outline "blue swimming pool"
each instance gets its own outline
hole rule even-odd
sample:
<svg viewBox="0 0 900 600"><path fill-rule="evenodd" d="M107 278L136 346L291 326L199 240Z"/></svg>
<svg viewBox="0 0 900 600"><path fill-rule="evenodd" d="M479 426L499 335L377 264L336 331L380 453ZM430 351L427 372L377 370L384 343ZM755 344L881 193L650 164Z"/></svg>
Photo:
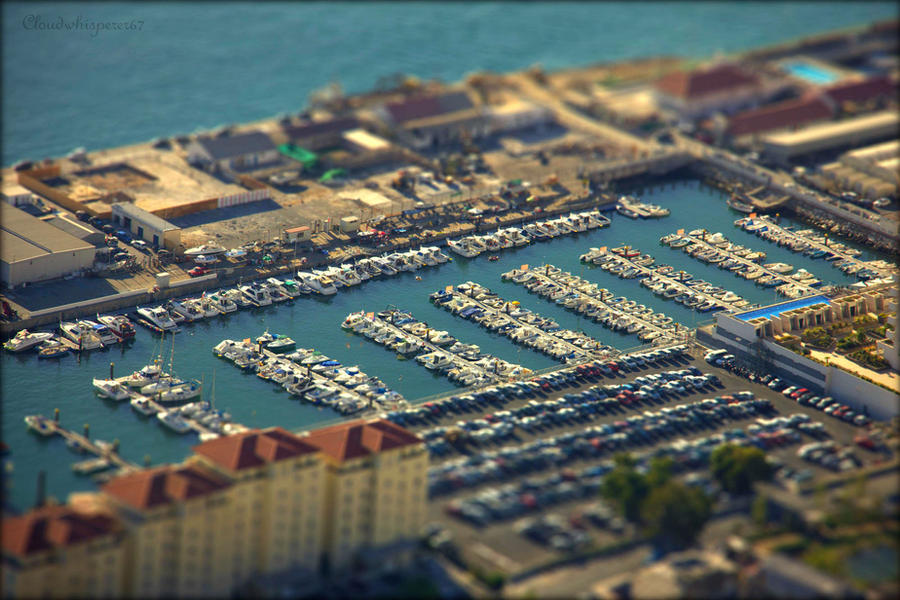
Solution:
<svg viewBox="0 0 900 600"><path fill-rule="evenodd" d="M828 84L834 82L839 78L839 74L831 70L803 60L782 63L782 67L789 73L817 85Z"/></svg>
<svg viewBox="0 0 900 600"><path fill-rule="evenodd" d="M785 312L793 309L805 307L820 303L831 303L825 295L817 295L768 306L735 315L739 320L748 321L760 317L767 317Z"/></svg>

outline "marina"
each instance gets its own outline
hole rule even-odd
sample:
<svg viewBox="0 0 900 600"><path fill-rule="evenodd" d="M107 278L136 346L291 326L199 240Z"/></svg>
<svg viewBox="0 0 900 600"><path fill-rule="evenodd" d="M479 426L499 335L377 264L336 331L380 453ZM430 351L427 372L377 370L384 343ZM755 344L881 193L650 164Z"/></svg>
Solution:
<svg viewBox="0 0 900 600"><path fill-rule="evenodd" d="M697 260L717 265L720 269L727 269L735 275L754 282L758 285L775 288L777 293L791 299L824 291L815 288L823 282L803 268L789 276L794 266L784 263L759 264L764 258L753 260L754 252L731 242L720 233L709 234L705 229L692 230L687 237L674 233L659 240L673 248L680 249Z"/></svg>
<svg viewBox="0 0 900 600"><path fill-rule="evenodd" d="M451 286L430 295L434 304L443 308L462 318L470 320L519 344L537 349L563 363L606 358L619 354L615 349L596 340L584 333L561 328L556 322L522 307L518 301L505 300L489 289L474 282L466 282L455 287Z"/></svg>
<svg viewBox="0 0 900 600"><path fill-rule="evenodd" d="M794 252L815 258L823 258L833 266L848 274L853 275L863 280L889 277L897 269L884 259L863 261L859 258L861 251L834 240L829 241L827 234L822 234L810 229L794 231L792 226L781 226L768 216L756 217L752 216L734 221L734 225L763 239L787 248Z"/></svg>
<svg viewBox="0 0 900 600"><path fill-rule="evenodd" d="M209 350L224 338L242 339L247 331L285 333L298 342L383 379L386 385L404 396L414 407L422 397L459 390L458 385L411 360L396 360L396 352L387 352L338 327L346 316L364 306L388 306L403 297L403 307L438 330L448 330L490 354L538 372L560 363L536 349L515 345L473 322L461 319L430 304L428 294L452 283L471 281L486 283L505 300L518 301L569 330L583 331L601 343L626 352L641 343L637 336L594 323L590 317L549 301L545 306L530 306L532 295L521 285L499 278L524 263L550 263L588 278L589 267L579 265L578 256L593 246L629 244L642 249L656 245L660 237L680 227L691 229L701 224L714 231L722 229L739 217L725 205L722 194L693 180L642 192L643 200L671 208L671 216L665 219L634 222L616 213L610 214L612 226L498 251L499 261L487 261L488 252L475 260L452 260L441 268L417 270L371 278L363 285L341 288L334 295L310 294L266 307L240 306L229 314L177 325L177 363L205 381L205 396L215 371L217 403L234 416L234 421L253 428L279 423L292 430L335 420L334 409L305 402L287 402L282 386L260 386L260 381L236 368L225 369ZM50 414L57 405L66 414L78 414L77 423L90 422L93 434L100 438L128 440L119 451L125 459L142 465L149 454L151 464L181 460L197 442L197 435L182 435L165 426L148 426L146 417L128 402L95 401L90 381L115 361L117 376L142 370L159 352L160 335L140 327L132 341L99 351L77 353L64 346L57 358L35 360L36 350L0 353L3 371L4 421L3 438L14 450L7 458L15 463L8 492L15 506L26 506L33 501L33 473L42 469L48 472L48 491L62 499L70 491L94 489L92 479L74 475L68 462L58 460L67 450L61 440L28 434L20 419L32 413ZM775 291L742 279L732 279L710 264L698 263L683 253L673 253L666 263L715 285L728 287L753 304L766 304L778 299ZM638 279L616 279L615 292L663 313L690 328L710 316L648 292ZM821 262L772 244L768 260L792 263L812 271ZM858 280L836 269L828 270L826 283L845 285ZM745 246L757 237L735 227L734 239ZM864 249L860 261L884 256ZM797 223L781 216L784 225Z"/></svg>
<svg viewBox="0 0 900 600"><path fill-rule="evenodd" d="M446 331L437 330L397 309L390 308L377 314L360 312L349 314L341 326L396 352L403 357L414 356L416 361L429 370L446 375L452 382L465 386L471 386L510 380L530 374L531 370L482 352L478 346L462 343Z"/></svg>
<svg viewBox="0 0 900 600"><path fill-rule="evenodd" d="M711 285L683 270L676 271L673 267L666 265L654 265L655 259L648 254L642 254L628 245L608 251L606 247L594 248L579 257L580 261L591 263L621 278L640 278L642 285L658 296L675 301L699 312L706 312L725 309L735 310L747 307L750 303L733 292Z"/></svg>
<svg viewBox="0 0 900 600"><path fill-rule="evenodd" d="M65 440L67 446L77 452L94 454L95 458L82 461L72 465L72 469L76 474L87 475L115 467L121 472L125 472L139 468L136 464L130 463L118 454L118 442L110 443L98 439L92 440L89 436L89 427L85 424L85 434L79 434L64 427L58 422L59 413L58 409L53 420L41 415L29 415L24 418L28 429L42 436L58 436Z"/></svg>
<svg viewBox="0 0 900 600"><path fill-rule="evenodd" d="M380 379L369 376L354 366L346 366L311 348L302 348L285 355L272 349L273 343L258 339L256 345L248 338L239 342L227 339L213 347L213 353L220 358L228 360L242 370L256 374L259 378L270 381L282 387L293 396L315 405L329 407L343 415L357 414L374 408L393 409L407 404L402 395L386 387Z"/></svg>
<svg viewBox="0 0 900 600"><path fill-rule="evenodd" d="M562 270L555 266L547 264L530 271L527 265L504 274L506 279L525 286L529 291L552 301L570 310L584 315L610 329L636 335L644 342L659 344L671 343L678 338L677 325L672 318L622 296L617 296L611 291Z"/></svg>

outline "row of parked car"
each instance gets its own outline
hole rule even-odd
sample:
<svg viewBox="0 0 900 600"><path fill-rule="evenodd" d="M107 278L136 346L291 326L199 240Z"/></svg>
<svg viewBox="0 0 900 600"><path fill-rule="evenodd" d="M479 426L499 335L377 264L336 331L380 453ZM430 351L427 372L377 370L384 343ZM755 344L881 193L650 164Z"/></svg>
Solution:
<svg viewBox="0 0 900 600"><path fill-rule="evenodd" d="M731 395L697 401L631 416L617 422L587 427L581 430L457 458L429 468L428 481L429 495L436 496L487 482L501 480L553 467L559 467L575 460L595 458L604 454L628 450L642 445L655 444L661 440L719 426L727 419L742 419L752 415L769 414L772 410L772 404L766 399L755 399L751 392L738 392L739 396ZM740 428L702 438L715 445L730 441L750 443L747 435ZM688 452L673 459L689 465L700 459L690 451L694 448L687 440L677 439L668 447L675 453Z"/></svg>
<svg viewBox="0 0 900 600"><path fill-rule="evenodd" d="M597 495L605 475L614 468L613 459L606 458L598 463L578 470L563 467L556 473L542 477L531 477L494 487L490 487L464 499L454 499L446 504L444 512L480 527L541 510L565 502ZM691 485L700 485L710 491L713 484L704 474L695 472L708 468L710 455L714 449L723 443L748 444L749 435L739 428L692 439L679 439L668 445L660 445L642 451L632 452L638 470L645 470L653 457L668 456L673 460L673 469L676 474L686 473L684 480ZM429 474L429 484L434 494L435 476L442 477L450 476L450 488L454 487L453 481L459 481L461 485L474 485L486 481L488 477L462 477L461 470L465 468L468 475L492 473L499 477L508 474L508 464L500 451L463 458L455 464L447 464L432 468ZM747 405L764 409L772 406L764 399L744 400ZM622 527L608 518L602 525L614 531ZM565 434L575 440L584 438L582 433ZM478 466L486 468L479 471Z"/></svg>
<svg viewBox="0 0 900 600"><path fill-rule="evenodd" d="M516 398L532 398L568 387L578 386L603 377L615 377L621 372L628 372L668 363L684 357L687 346L679 345L651 351L619 356L614 361L597 361L563 369L525 381L495 385L463 395L426 402L416 406L385 413L379 416L405 427L413 427L428 424L434 419L453 413L460 414L482 409L490 405L501 406Z"/></svg>
<svg viewBox="0 0 900 600"><path fill-rule="evenodd" d="M853 448L849 446L840 446L832 440L826 440L807 444L798 449L797 454L800 458L837 472L845 472L861 466L862 462L853 452Z"/></svg>
<svg viewBox="0 0 900 600"><path fill-rule="evenodd" d="M829 415L858 426L868 426L872 420L866 415L853 410L850 406L838 402L830 396L821 397L803 386L797 385L792 385L788 382L769 373L759 373L748 368L737 365L735 357L724 350L715 350L706 354L705 358L707 362L747 377L751 381L767 385L772 390L781 392L787 397L796 401L802 405L811 406Z"/></svg>
<svg viewBox="0 0 900 600"><path fill-rule="evenodd" d="M457 422L454 427L439 426L420 432L430 453L434 456L443 456L452 451L452 447L444 439L452 428L464 433L468 441L478 444L504 441L513 436L516 428L531 433L550 427L588 421L600 415L622 412L625 408L634 407L639 403L680 397L686 394L722 385L714 374L703 374L695 367L680 370L672 370L636 378L632 382L604 385L595 385L579 393L569 393L558 399L544 401L533 399L523 406L510 410L502 410L486 415L480 419Z"/></svg>

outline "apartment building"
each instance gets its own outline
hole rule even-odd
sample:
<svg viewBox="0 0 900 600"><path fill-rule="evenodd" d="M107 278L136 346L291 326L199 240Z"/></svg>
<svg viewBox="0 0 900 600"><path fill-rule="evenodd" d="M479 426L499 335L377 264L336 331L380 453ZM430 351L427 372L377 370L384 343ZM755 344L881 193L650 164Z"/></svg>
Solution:
<svg viewBox="0 0 900 600"><path fill-rule="evenodd" d="M234 529L235 509L231 482L210 470L191 465L168 465L117 477L102 487L103 497L121 518L127 533L124 545L125 559L125 582L124 595L130 597L220 597L228 594L234 581L232 570L232 554L241 546Z"/></svg>
<svg viewBox="0 0 900 600"><path fill-rule="evenodd" d="M312 580L324 570L338 575L359 567L384 569L407 564L426 519L428 456L421 438L385 420L358 420L297 435L278 427L248 431L195 445L195 454L183 463L141 470L116 477L102 486L100 493L72 494L67 506L46 506L3 521L3 595L10 597L202 597L225 597L253 581L263 581L270 576Z"/></svg>
<svg viewBox="0 0 900 600"><path fill-rule="evenodd" d="M124 549L121 527L117 519L111 514L81 512L69 506L49 505L40 507L20 516L4 518L2 526L3 570L2 588L4 597L12 598L35 597L110 597L123 595Z"/></svg>
<svg viewBox="0 0 900 600"><path fill-rule="evenodd" d="M318 572L324 524L321 514L325 507L325 467L317 448L286 430L277 427L263 430L254 430L209 441L194 447L196 463L212 468L232 482L234 518L230 524L237 542L232 564L233 582L237 586L252 576L273 574L302 569L312 576Z"/></svg>
<svg viewBox="0 0 900 600"><path fill-rule="evenodd" d="M321 451L326 467L327 486L324 517L326 532L323 545L328 567L333 573L376 565L380 568L400 566L409 560L417 537L424 525L427 499L427 473L428 459L422 439L387 420L358 420L312 431L301 438Z"/></svg>

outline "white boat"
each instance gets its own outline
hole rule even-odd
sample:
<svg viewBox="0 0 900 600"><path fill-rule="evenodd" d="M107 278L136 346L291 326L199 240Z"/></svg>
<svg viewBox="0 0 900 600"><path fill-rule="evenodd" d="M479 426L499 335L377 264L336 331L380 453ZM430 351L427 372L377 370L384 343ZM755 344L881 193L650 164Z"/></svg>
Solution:
<svg viewBox="0 0 900 600"><path fill-rule="evenodd" d="M231 313L237 311L238 306L231 297L222 292L217 292L206 297L216 308L220 312L223 314Z"/></svg>
<svg viewBox="0 0 900 600"><path fill-rule="evenodd" d="M64 336L78 345L81 350L91 350L103 347L100 337L89 327L82 323L62 322L59 327Z"/></svg>
<svg viewBox="0 0 900 600"><path fill-rule="evenodd" d="M194 382L186 382L180 384L171 386L154 395L154 399L161 403L171 403L187 401L201 395L202 389L200 385Z"/></svg>
<svg viewBox="0 0 900 600"><path fill-rule="evenodd" d="M171 317L166 309L162 307L144 308L139 307L136 312L154 326L164 331L176 329L177 325Z"/></svg>
<svg viewBox="0 0 900 600"><path fill-rule="evenodd" d="M227 249L217 244L207 243L199 246L187 249L184 253L186 257L194 258L200 256L215 256L226 253Z"/></svg>
<svg viewBox="0 0 900 600"><path fill-rule="evenodd" d="M134 410L146 416L149 416L157 413L158 409L148 398L141 396L137 396L131 399L130 404Z"/></svg>
<svg viewBox="0 0 900 600"><path fill-rule="evenodd" d="M116 379L121 383L127 386L139 388L150 384L162 378L167 378L168 374L164 373L159 366L159 360L152 364L147 365L127 376Z"/></svg>
<svg viewBox="0 0 900 600"><path fill-rule="evenodd" d="M190 425L183 419L173 411L164 411L157 413L156 417L161 423L174 431L178 433L188 433L191 429Z"/></svg>
<svg viewBox="0 0 900 600"><path fill-rule="evenodd" d="M182 301L172 299L166 303L167 308L177 315L179 315L189 322L197 321L205 318L204 312L198 307L190 299Z"/></svg>
<svg viewBox="0 0 900 600"><path fill-rule="evenodd" d="M457 254L466 258L471 258L479 255L484 250L480 250L476 247L465 241L465 239L457 241L451 240L447 240L447 245L450 250Z"/></svg>
<svg viewBox="0 0 900 600"><path fill-rule="evenodd" d="M136 332L133 325L129 319L123 315L104 315L98 316L97 321L107 327L118 337L124 340L134 337Z"/></svg>
<svg viewBox="0 0 900 600"><path fill-rule="evenodd" d="M218 256L206 254L202 254L193 257L193 261L198 265L210 265L215 264L219 262Z"/></svg>
<svg viewBox="0 0 900 600"><path fill-rule="evenodd" d="M228 301L239 307L248 307L252 305L239 289L235 288L231 288L221 292L220 296L221 296L223 302Z"/></svg>
<svg viewBox="0 0 900 600"><path fill-rule="evenodd" d="M97 393L102 397L118 401L126 399L131 395L127 386L117 380L111 379L102 379L94 378L92 383Z"/></svg>
<svg viewBox="0 0 900 600"><path fill-rule="evenodd" d="M20 352L28 350L54 337L53 333L41 332L30 333L26 328L17 333L14 337L4 343L3 348L8 351L15 352Z"/></svg>
<svg viewBox="0 0 900 600"><path fill-rule="evenodd" d="M374 257L370 259L373 264L385 275L389 276L393 276L398 273L397 269L394 267L390 261L383 257Z"/></svg>
<svg viewBox="0 0 900 600"><path fill-rule="evenodd" d="M304 283L310 287L315 292L322 295L333 295L337 293L337 290L332 280L328 277L324 275L317 276L310 273L299 272L298 275Z"/></svg>
<svg viewBox="0 0 900 600"><path fill-rule="evenodd" d="M249 285L244 285L239 288L242 294L255 305L260 306L267 306L272 304L272 299L267 289L256 283L253 283Z"/></svg>

